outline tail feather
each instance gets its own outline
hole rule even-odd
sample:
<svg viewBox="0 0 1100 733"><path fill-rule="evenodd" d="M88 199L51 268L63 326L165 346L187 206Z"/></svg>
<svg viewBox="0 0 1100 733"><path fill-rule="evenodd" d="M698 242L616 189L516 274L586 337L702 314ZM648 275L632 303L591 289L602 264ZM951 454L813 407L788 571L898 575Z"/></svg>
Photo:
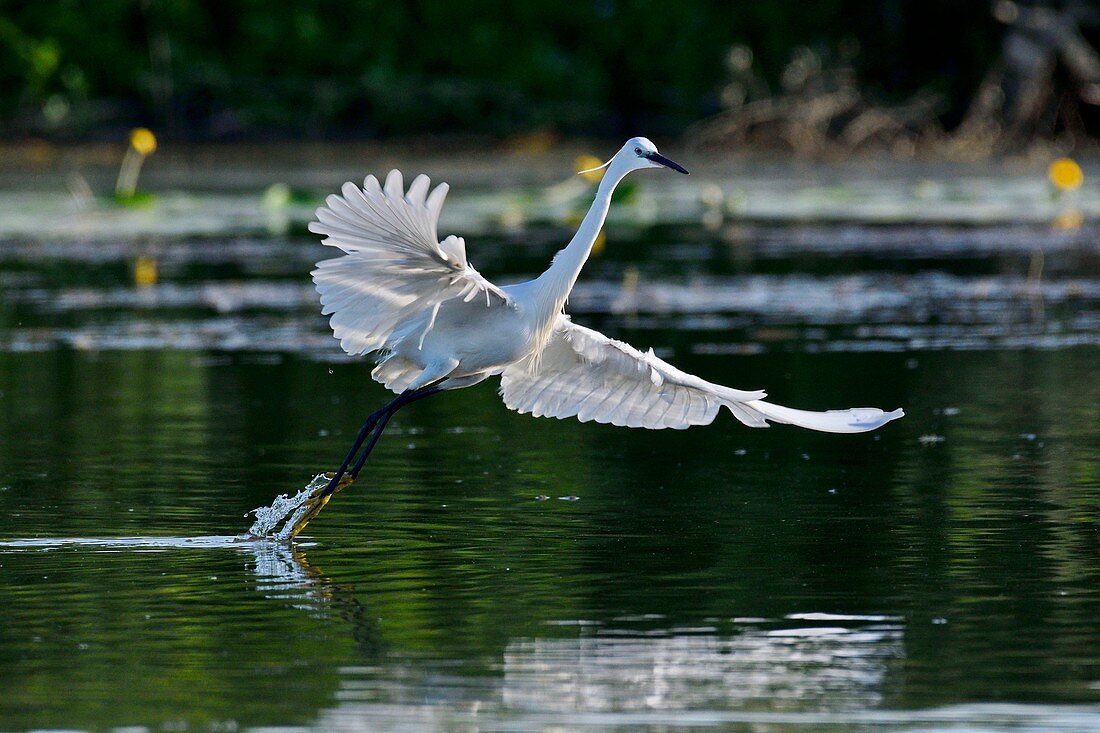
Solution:
<svg viewBox="0 0 1100 733"><path fill-rule="evenodd" d="M738 409L730 408L733 413L741 422L752 427L768 427L767 420L824 432L839 433L859 433L874 430L891 421L905 416L901 408L886 413L881 409L864 407L818 412L795 409L758 400L739 403L735 403Z"/></svg>

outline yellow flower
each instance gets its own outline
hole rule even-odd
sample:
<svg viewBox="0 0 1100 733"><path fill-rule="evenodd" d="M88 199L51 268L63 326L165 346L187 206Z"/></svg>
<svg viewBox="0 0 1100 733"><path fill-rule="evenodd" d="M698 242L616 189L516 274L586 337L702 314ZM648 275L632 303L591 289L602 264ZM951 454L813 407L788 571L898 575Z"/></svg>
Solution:
<svg viewBox="0 0 1100 733"><path fill-rule="evenodd" d="M136 285L144 287L154 285L157 281L158 274L156 260L149 256L142 255L137 258L134 268L134 280Z"/></svg>
<svg viewBox="0 0 1100 733"><path fill-rule="evenodd" d="M588 154L577 156L574 162L574 168L575 172L580 173L584 179L590 182L599 182L603 175L603 170L589 170L600 166L604 163L600 159ZM589 171L584 173L581 171Z"/></svg>
<svg viewBox="0 0 1100 733"><path fill-rule="evenodd" d="M1075 161L1069 158L1059 158L1051 163L1048 169L1048 178L1055 187L1062 191L1067 191L1077 189L1082 185L1084 178L1081 168Z"/></svg>
<svg viewBox="0 0 1100 733"><path fill-rule="evenodd" d="M130 134L130 145L137 153L143 156L149 155L155 151L157 146L157 142L154 134L148 129L143 127L133 128Z"/></svg>

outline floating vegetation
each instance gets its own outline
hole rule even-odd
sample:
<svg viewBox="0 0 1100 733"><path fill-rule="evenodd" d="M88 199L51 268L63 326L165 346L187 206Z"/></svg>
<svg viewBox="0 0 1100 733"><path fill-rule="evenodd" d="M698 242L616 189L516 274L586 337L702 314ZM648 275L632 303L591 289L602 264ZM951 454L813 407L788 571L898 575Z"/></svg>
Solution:
<svg viewBox="0 0 1100 733"><path fill-rule="evenodd" d="M928 166L889 176L857 169L827 168L812 177L797 169L745 164L723 171L699 169L687 180L640 179L622 190L609 214L609 235L661 225L698 225L701 221L784 222L800 225L809 222L964 225L1048 224L1065 204L1052 194L1055 180L1071 186L1080 174L1075 194L1085 222L1100 218L1100 182L1069 160L1046 172L1041 167L1024 175L1003 166L964 167ZM159 188L148 206L93 206L91 183L79 177L49 186L38 180L0 192L0 239L21 237L72 242L157 235L176 237L279 233L304 228L323 198L320 191L311 193L317 174L296 179L285 175L285 171L257 168L228 190L218 188L227 184L213 172L182 179L171 169L161 172L175 188ZM468 238L489 233L525 231L537 226L559 226L577 212L577 202L593 185L575 174L562 179L560 169L554 169L552 186L518 181L506 193L479 191L473 180L467 192L448 201L445 228ZM469 178L467 173L442 174L451 183ZM551 171L535 172L530 178L551 177ZM273 176L290 180L272 185ZM362 177L358 170L339 175Z"/></svg>

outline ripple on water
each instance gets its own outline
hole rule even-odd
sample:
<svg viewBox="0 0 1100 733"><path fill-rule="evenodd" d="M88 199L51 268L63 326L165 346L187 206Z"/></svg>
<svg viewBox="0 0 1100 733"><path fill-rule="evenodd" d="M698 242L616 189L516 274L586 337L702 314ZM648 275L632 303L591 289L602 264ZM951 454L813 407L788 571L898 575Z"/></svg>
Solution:
<svg viewBox="0 0 1100 733"><path fill-rule="evenodd" d="M772 341L798 345L806 351L883 351L941 349L1051 349L1100 344L1100 280L1085 278L1033 280L1017 276L961 276L926 271L917 274L809 275L761 275L624 282L589 278L579 283L571 297L570 309L580 316L591 315L626 321L633 329L689 329L699 333L694 349L707 353L720 353L723 348L766 349ZM181 349L239 351L275 351L329 358L340 356L339 347L317 315L314 289L301 282L260 281L250 282L165 283L149 289L12 287L5 289L2 300L26 312L22 322L0 336L0 351L36 351L61 346L89 350ZM782 323L782 334L771 327ZM722 334L717 342L707 334Z"/></svg>

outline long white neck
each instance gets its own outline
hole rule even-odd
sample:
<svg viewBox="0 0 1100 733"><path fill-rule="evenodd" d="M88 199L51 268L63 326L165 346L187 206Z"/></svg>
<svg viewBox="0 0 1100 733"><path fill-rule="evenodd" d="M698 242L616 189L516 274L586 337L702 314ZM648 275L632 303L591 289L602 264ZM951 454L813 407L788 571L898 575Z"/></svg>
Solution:
<svg viewBox="0 0 1100 733"><path fill-rule="evenodd" d="M620 171L613 162L601 180L593 202L568 245L556 254L549 268L533 282L537 297L539 316L548 319L554 317L561 311L589 255L606 218L614 189L629 170Z"/></svg>

